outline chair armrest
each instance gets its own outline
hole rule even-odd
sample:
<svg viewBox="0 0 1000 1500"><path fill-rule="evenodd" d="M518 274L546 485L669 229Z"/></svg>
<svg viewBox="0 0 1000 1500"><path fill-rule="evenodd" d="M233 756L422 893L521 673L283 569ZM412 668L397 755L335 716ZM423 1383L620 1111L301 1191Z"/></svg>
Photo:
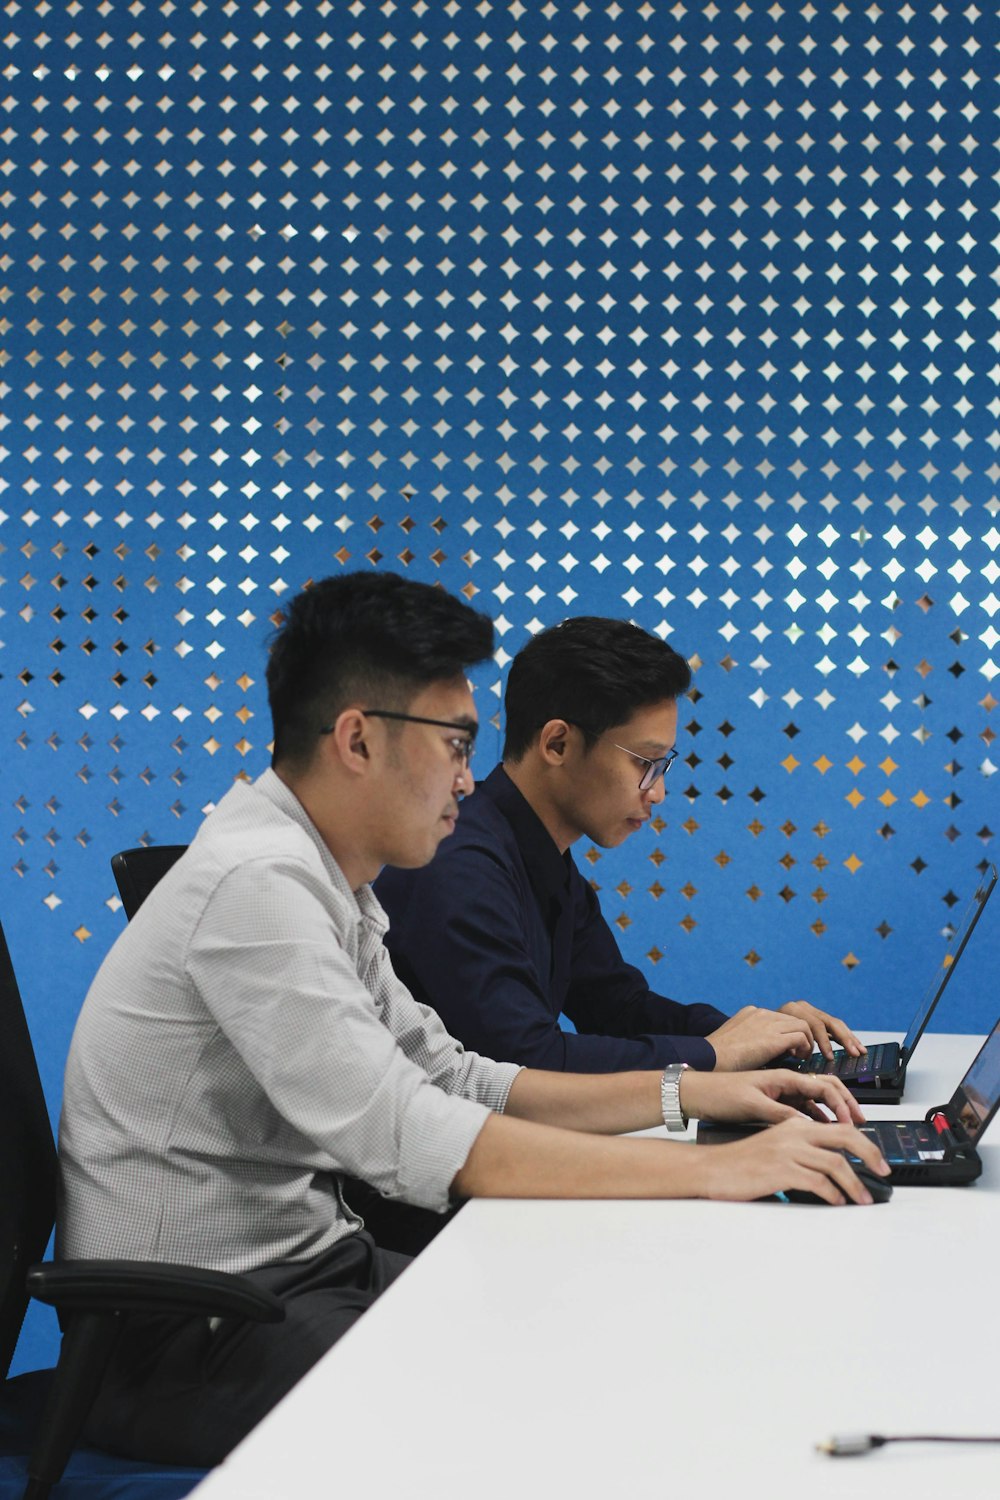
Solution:
<svg viewBox="0 0 1000 1500"><path fill-rule="evenodd" d="M183 1265L123 1260L77 1260L36 1264L27 1271L27 1288L31 1296L60 1310L96 1313L142 1313L234 1318L263 1323L283 1321L286 1309L279 1299L244 1276Z"/></svg>

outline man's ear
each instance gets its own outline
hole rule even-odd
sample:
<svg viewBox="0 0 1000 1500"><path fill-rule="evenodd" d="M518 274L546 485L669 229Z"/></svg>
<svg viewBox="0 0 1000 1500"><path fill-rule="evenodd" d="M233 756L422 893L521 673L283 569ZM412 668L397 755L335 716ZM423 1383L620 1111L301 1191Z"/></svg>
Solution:
<svg viewBox="0 0 1000 1500"><path fill-rule="evenodd" d="M323 737L327 754L334 756L350 774L359 775L363 774L370 760L369 749L367 742L367 719L359 710L348 708L339 715L330 734Z"/></svg>
<svg viewBox="0 0 1000 1500"><path fill-rule="evenodd" d="M552 767L558 767L565 763L570 727L566 720L554 719L547 722L541 729L538 742L539 753L544 763Z"/></svg>

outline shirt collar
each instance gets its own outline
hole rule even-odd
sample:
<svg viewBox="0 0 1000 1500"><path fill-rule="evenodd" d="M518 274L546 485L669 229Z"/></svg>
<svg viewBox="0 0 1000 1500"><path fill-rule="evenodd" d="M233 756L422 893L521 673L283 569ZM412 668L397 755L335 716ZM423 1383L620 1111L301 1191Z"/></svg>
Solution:
<svg viewBox="0 0 1000 1500"><path fill-rule="evenodd" d="M272 768L267 768L253 784L254 790L263 795L308 835L317 849L326 871L336 891L358 909L359 920L366 920L385 930L389 921L368 883L353 891L341 868L298 798Z"/></svg>
<svg viewBox="0 0 1000 1500"><path fill-rule="evenodd" d="M533 889L539 901L564 901L567 892L571 860L569 852L562 854L544 824L502 767L498 765L479 787L479 794L486 793L505 816L513 831Z"/></svg>

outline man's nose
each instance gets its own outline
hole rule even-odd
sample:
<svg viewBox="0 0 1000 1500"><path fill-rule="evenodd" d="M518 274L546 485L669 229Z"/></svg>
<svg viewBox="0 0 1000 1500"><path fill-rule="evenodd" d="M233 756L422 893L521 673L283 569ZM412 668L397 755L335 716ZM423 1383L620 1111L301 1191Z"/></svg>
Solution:
<svg viewBox="0 0 1000 1500"><path fill-rule="evenodd" d="M471 795L475 789L475 777L470 764L465 764L461 768L456 778L455 788L457 792L463 795Z"/></svg>
<svg viewBox="0 0 1000 1500"><path fill-rule="evenodd" d="M664 777L661 775L657 777L652 786L647 789L644 795L647 801L652 805L657 805L663 801L666 794L666 790L664 781Z"/></svg>

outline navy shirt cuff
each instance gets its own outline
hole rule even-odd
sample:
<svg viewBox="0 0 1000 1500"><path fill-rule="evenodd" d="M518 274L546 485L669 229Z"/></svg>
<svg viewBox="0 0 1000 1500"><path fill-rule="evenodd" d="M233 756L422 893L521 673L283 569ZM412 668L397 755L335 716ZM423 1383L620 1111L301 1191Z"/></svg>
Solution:
<svg viewBox="0 0 1000 1500"><path fill-rule="evenodd" d="M657 1039L662 1043L663 1061L664 1066L670 1063L686 1063L693 1068L704 1071L710 1071L715 1068L717 1060L715 1050L711 1043L703 1037L685 1036L673 1036Z"/></svg>

